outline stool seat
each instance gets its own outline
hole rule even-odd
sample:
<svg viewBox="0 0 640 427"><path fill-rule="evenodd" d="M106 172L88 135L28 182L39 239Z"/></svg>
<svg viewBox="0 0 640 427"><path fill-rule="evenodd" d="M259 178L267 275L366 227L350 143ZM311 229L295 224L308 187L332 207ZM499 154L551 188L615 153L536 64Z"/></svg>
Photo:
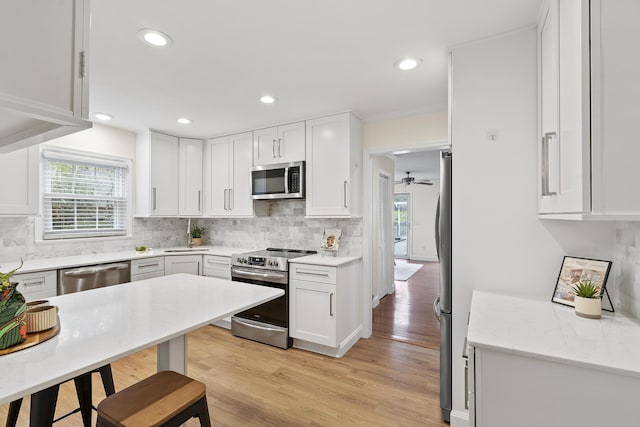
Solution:
<svg viewBox="0 0 640 427"><path fill-rule="evenodd" d="M147 426L179 426L192 417L199 417L201 426L210 427L210 422L206 398L206 389L203 383L173 371L162 371L104 399L97 407L98 416L97 427L126 426L136 427Z"/></svg>

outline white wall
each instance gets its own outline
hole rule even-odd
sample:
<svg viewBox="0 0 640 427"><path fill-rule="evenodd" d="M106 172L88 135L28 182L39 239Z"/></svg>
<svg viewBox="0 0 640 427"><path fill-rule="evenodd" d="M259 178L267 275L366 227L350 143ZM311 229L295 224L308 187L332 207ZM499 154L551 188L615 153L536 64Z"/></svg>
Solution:
<svg viewBox="0 0 640 427"><path fill-rule="evenodd" d="M410 216L410 250L409 255L411 260L424 261L438 261L435 242L435 220L437 203L439 192L439 181L432 181L435 183L431 186L421 185L409 185L399 184L395 185L395 193L411 193Z"/></svg>
<svg viewBox="0 0 640 427"><path fill-rule="evenodd" d="M613 251L613 224L540 220L536 216L536 104L536 29L530 29L458 47L452 53L452 78L453 96L451 100L453 171L452 181L453 197L453 409L464 413L464 373L461 355L472 291L477 288L550 300L563 256L567 255L611 259ZM499 129L499 141L488 143L486 135L488 129ZM463 425L454 412L451 426Z"/></svg>
<svg viewBox="0 0 640 427"><path fill-rule="evenodd" d="M389 152L395 149L425 148L431 146L437 146L448 139L448 121L446 112L437 112L394 119L363 123L363 146L365 150L376 153Z"/></svg>

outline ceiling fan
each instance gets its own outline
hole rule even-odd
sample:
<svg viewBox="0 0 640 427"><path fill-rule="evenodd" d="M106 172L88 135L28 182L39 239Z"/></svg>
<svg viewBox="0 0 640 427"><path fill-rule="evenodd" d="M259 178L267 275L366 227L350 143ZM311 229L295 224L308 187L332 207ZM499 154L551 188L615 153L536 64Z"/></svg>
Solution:
<svg viewBox="0 0 640 427"><path fill-rule="evenodd" d="M403 183L406 185L416 184L425 185L433 185L433 182L430 180L416 180L415 177L410 176L411 172L407 171L406 174L407 176L402 178L400 181L395 181L395 184L399 184Z"/></svg>

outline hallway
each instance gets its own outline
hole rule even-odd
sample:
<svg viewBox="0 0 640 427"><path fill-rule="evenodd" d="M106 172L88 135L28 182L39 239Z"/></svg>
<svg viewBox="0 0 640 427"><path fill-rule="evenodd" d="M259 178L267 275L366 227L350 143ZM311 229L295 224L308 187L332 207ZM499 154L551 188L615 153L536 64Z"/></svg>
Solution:
<svg viewBox="0 0 640 427"><path fill-rule="evenodd" d="M422 268L406 281L395 281L395 292L382 298L379 305L373 311L373 336L388 339L404 342L435 350L439 349L439 341L440 337L439 324L433 313L433 301L438 296L439 280L439 262L427 262L396 260L397 263L408 262L414 264L423 264Z"/></svg>

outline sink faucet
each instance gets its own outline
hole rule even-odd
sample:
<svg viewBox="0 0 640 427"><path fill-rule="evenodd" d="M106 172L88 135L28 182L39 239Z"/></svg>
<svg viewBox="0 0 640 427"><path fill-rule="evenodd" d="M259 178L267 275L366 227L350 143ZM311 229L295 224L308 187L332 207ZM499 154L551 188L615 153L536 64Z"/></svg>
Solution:
<svg viewBox="0 0 640 427"><path fill-rule="evenodd" d="M187 233L187 247L190 248L192 247L191 227L191 218L188 218Z"/></svg>

